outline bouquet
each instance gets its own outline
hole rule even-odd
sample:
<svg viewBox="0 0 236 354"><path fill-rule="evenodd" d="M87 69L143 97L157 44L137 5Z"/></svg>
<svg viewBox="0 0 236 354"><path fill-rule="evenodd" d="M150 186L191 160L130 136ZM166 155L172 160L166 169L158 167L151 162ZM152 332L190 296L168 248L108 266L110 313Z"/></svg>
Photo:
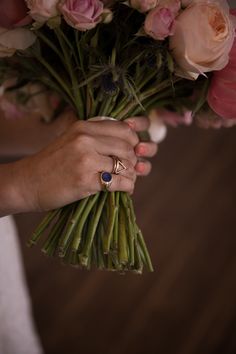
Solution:
<svg viewBox="0 0 236 354"><path fill-rule="evenodd" d="M191 124L195 118L202 126L232 126L236 121L236 75L235 10L231 14L226 1L202 0L132 0L128 1L110 0L10 0L0 3L0 77L1 83L0 106L7 116L32 109L32 100L43 94L53 104L53 114L47 114L46 121L56 119L64 109L71 108L82 121L97 116L123 120L130 116L150 114L151 126L149 133L140 134L140 139L160 140L165 133L165 125ZM110 192L106 190L62 208L49 212L32 236L29 244L34 245L47 234L42 247L43 252L50 256L59 256L65 263L86 268L94 267L121 272L132 271L141 274L144 267L153 272L151 260L142 233L137 224L132 201L128 194L120 192ZM111 177L100 175L105 181ZM10 2L13 8L8 12Z"/></svg>

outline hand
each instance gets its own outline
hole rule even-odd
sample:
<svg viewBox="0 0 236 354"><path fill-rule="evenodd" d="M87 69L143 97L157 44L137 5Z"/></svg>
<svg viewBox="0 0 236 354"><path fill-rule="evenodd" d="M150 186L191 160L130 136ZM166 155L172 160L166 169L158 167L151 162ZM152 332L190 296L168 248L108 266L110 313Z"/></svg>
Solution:
<svg viewBox="0 0 236 354"><path fill-rule="evenodd" d="M151 163L145 158L150 158L155 156L157 152L158 148L157 144L152 142L140 142L135 148L135 152L138 159L135 169L138 176L147 176L151 171L152 166ZM125 120L134 131L139 132L146 131L148 130L150 125L150 121L147 117L141 116L139 117L132 117Z"/></svg>
<svg viewBox="0 0 236 354"><path fill-rule="evenodd" d="M144 117L133 117L123 122L106 121L94 122L78 122L71 124L75 117L71 118L57 130L58 138L41 152L33 156L14 163L0 165L0 197L1 201L0 212L1 216L14 213L54 209L100 191L102 187L100 183L100 172L104 170L111 172L113 168L113 159L109 156L114 155L120 158L128 169L118 176L114 176L114 180L110 190L126 191L132 194L137 175L147 175L151 169L151 164L143 158L140 162L137 156L144 158L153 156L157 150L157 146L152 143L140 143L136 132L147 130L149 125L149 120ZM62 134L65 129L66 133Z"/></svg>
<svg viewBox="0 0 236 354"><path fill-rule="evenodd" d="M109 191L124 191L129 193L133 192L136 179L137 157L134 150L139 144L139 140L135 131L128 126L125 122L105 121L93 122L79 121L71 125L71 126L66 132L38 154L22 160L16 163L15 170L19 175L19 186L25 202L27 210L47 210L57 208L101 191L102 187L100 180L100 172L105 171L112 172L113 166L113 162L112 155L119 157L127 168L119 175L113 175L113 181ZM141 130L141 122L136 126Z"/></svg>

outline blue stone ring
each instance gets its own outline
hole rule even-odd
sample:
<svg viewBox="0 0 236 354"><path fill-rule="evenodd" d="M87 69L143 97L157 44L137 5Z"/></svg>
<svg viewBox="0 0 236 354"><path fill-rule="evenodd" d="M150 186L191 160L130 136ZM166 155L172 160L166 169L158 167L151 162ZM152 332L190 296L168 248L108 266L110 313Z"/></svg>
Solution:
<svg viewBox="0 0 236 354"><path fill-rule="evenodd" d="M111 173L107 172L101 172L101 183L107 191L108 190L109 190L110 187L112 183L113 179L113 177Z"/></svg>

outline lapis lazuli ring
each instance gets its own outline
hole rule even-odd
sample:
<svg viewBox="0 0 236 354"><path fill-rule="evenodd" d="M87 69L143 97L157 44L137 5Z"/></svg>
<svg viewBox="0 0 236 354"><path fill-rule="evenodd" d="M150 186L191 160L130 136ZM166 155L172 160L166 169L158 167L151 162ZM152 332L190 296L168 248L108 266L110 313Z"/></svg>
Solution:
<svg viewBox="0 0 236 354"><path fill-rule="evenodd" d="M110 187L112 183L113 179L113 177L111 173L107 172L101 172L101 182L105 189L108 190L109 190Z"/></svg>

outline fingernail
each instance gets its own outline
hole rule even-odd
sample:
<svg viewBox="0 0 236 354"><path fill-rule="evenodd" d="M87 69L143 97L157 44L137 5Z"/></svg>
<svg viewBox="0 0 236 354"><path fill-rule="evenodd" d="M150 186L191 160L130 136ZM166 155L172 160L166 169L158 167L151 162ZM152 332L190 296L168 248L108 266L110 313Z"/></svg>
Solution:
<svg viewBox="0 0 236 354"><path fill-rule="evenodd" d="M145 169L145 164L144 163L140 163L140 161L137 165L137 167L136 167L138 172L143 173Z"/></svg>
<svg viewBox="0 0 236 354"><path fill-rule="evenodd" d="M137 153L140 155L144 155L147 151L146 147L142 146L144 145L139 145L137 148Z"/></svg>

